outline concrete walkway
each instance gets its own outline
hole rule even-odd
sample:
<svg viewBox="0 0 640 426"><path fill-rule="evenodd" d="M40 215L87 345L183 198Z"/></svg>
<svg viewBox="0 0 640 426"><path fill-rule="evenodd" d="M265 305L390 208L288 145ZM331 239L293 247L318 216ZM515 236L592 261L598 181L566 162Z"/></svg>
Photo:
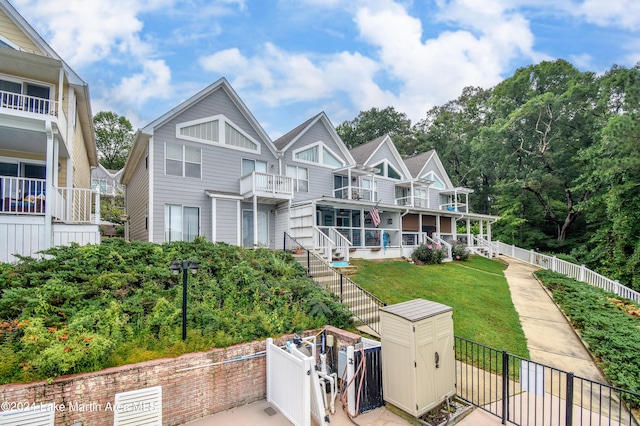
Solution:
<svg viewBox="0 0 640 426"><path fill-rule="evenodd" d="M505 271L515 309L519 314L523 330L526 338L531 360L543 364L560 369L591 380L606 383L602 374L573 328L542 285L532 274L537 268L517 260L509 258L501 258L508 263L508 267Z"/></svg>
<svg viewBox="0 0 640 426"><path fill-rule="evenodd" d="M526 338L531 360L543 364L573 373L582 377L601 382L605 382L602 374L579 338L544 288L532 274L537 268L511 258L503 258L508 264L505 274L515 308L519 314L524 333ZM266 400L254 403L223 412L189 423L189 426L231 425L238 426L260 425L265 426L291 424L284 416L272 409ZM412 424L383 407L359 416L355 419L358 425L381 426L400 426ZM463 426L496 426L501 424L501 419L477 408L456 423ZM331 416L331 425L353 425L340 406L336 408L337 414Z"/></svg>

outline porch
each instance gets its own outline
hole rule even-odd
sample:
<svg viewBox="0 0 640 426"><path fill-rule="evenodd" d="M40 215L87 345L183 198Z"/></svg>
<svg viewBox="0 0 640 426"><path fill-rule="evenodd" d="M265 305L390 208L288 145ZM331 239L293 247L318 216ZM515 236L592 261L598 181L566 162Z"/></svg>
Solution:
<svg viewBox="0 0 640 426"><path fill-rule="evenodd" d="M0 176L0 262L13 262L18 260L15 254L26 256L34 256L37 252L55 246L77 243L81 245L100 242L99 222L100 218L100 192L91 189L58 187L53 184L48 192L46 180L4 176Z"/></svg>

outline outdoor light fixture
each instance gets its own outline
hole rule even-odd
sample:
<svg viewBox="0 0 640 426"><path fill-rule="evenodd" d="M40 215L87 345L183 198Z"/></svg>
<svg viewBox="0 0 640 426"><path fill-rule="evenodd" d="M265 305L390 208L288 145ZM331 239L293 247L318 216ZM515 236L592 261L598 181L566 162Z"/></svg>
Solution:
<svg viewBox="0 0 640 426"><path fill-rule="evenodd" d="M187 272L191 271L192 275L196 275L199 265L197 262L193 261L178 259L171 264L169 268L174 275L178 275L182 270L183 274L182 315L182 340L186 341L187 306L187 286L188 276Z"/></svg>

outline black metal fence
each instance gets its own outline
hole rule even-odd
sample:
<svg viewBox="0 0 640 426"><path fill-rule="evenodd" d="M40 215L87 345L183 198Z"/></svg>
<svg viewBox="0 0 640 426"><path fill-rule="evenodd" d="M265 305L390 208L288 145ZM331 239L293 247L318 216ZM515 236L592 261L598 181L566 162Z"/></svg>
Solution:
<svg viewBox="0 0 640 426"><path fill-rule="evenodd" d="M304 247L285 232L284 237L284 250L293 252L299 261L307 271L307 276L312 277L321 288L337 295L341 303L347 304L352 314L363 324L367 326L375 333L379 333L379 308L387 305L367 291L328 264L323 258L314 252Z"/></svg>
<svg viewBox="0 0 640 426"><path fill-rule="evenodd" d="M538 363L455 336L455 343L457 383L457 396L501 418L503 425L508 423L525 426L537 425L616 425L639 426L638 417L640 406L640 394L632 392L577 376L571 373Z"/></svg>

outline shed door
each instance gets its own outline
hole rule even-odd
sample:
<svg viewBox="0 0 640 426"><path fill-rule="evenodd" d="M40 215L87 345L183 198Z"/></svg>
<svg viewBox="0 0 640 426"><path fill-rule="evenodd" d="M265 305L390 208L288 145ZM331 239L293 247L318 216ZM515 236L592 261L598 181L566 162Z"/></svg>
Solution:
<svg viewBox="0 0 640 426"><path fill-rule="evenodd" d="M435 404L434 403L438 397L437 392L435 368L436 337L434 333L434 322L432 317L416 324L415 338L416 346L416 369L417 367L416 376L417 384L416 393L416 409L419 416Z"/></svg>

